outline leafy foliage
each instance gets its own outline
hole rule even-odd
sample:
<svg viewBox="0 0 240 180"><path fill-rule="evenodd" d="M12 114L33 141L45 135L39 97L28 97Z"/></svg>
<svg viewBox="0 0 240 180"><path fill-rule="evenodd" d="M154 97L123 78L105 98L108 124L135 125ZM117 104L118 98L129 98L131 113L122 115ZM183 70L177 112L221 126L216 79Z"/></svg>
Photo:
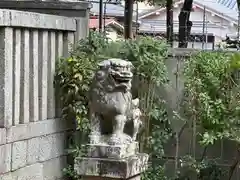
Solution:
<svg viewBox="0 0 240 180"><path fill-rule="evenodd" d="M89 85L93 76L93 72L96 67L96 62L92 58L87 56L87 53L81 51L81 54L73 55L71 57L64 59L60 59L57 65L56 84L59 88L59 94L61 98L62 108L63 106L62 113L62 117L66 119L72 120L76 120L78 122L82 122L78 125L87 125L86 123L88 120L87 116L88 112L87 106L88 102L87 92L89 91ZM86 128L88 126L80 126Z"/></svg>
<svg viewBox="0 0 240 180"><path fill-rule="evenodd" d="M71 52L71 56L64 59L60 59L57 65L56 79L55 84L58 89L61 98L63 118L71 121L76 120L82 137L79 141L85 141L89 131L88 110L88 95L90 83L99 62L105 59L112 58L118 58L127 59L133 63L134 67L133 96L140 98L140 107L143 112L143 118L144 128L139 137L141 147L140 149L150 154L150 161L149 168L142 176L142 180L161 180L170 179L165 176L165 168L160 161L164 155L164 145L172 136L177 137L171 126L172 121L169 117L166 107L166 103L159 95L158 88L163 86L169 83L165 62L168 57L168 47L165 42L149 37L140 37L135 40L118 41L114 42L110 41L102 35L97 33L90 33L89 37L80 41L77 47ZM230 139L239 142L238 130L240 113L239 109L240 105L238 82L239 83L238 73L240 66L240 55L227 53L220 51L218 52L202 52L193 55L186 61L183 74L185 82L184 87L184 119L191 120L196 127L200 127L201 145L205 148L219 140L224 139ZM173 180L181 180L190 179L193 174L200 180L210 179L217 180L222 176L223 171L217 166L215 162L207 160L203 155L202 159L198 161L193 156L178 157L177 153L175 161L179 162L180 165L176 171L177 175ZM71 152L79 155L85 152L83 148L74 146ZM66 169L66 173L70 176L76 176L71 170Z"/></svg>
<svg viewBox="0 0 240 180"><path fill-rule="evenodd" d="M150 166L150 168L143 174L141 178L144 180L168 180L168 178L164 175L164 171L165 171L164 167L160 166Z"/></svg>
<svg viewBox="0 0 240 180"><path fill-rule="evenodd" d="M149 81L158 85L163 84L161 83L166 83L167 78L166 75L166 71L165 60L166 60L169 53L168 51L168 47L165 42L160 41L150 37L144 37L134 40L129 40L124 43L122 47L121 57L127 59L132 62L135 67L135 74Z"/></svg>
<svg viewBox="0 0 240 180"><path fill-rule="evenodd" d="M180 159L181 165L181 166L179 169L179 177L176 179L179 180L191 179L204 180L218 180L222 179L223 175L225 175L226 172L221 169L217 164L215 160L213 160L203 159L202 161L198 161L194 158L188 155L183 157Z"/></svg>
<svg viewBox="0 0 240 180"><path fill-rule="evenodd" d="M161 149L164 143L160 144L156 139L163 140L160 136L167 136L167 134L161 126L166 120L166 112L164 109L163 102L157 100L157 94L155 91L155 86L163 84L167 82L167 74L165 63L164 63L168 55L168 48L165 42L162 42L149 37L141 37L135 40L120 41L114 42L110 41L100 34L92 32L89 37L79 42L78 46L71 52L71 57L64 59L60 59L57 65L56 81L55 83L59 90L59 94L63 107L62 112L63 118L71 120L77 120L80 131L86 131L81 135L85 137L89 129L89 126L87 113L88 109L88 98L89 86L94 73L97 67L97 63L105 59L112 58L118 58L127 59L132 62L135 68L134 72L137 84L133 85L133 93L140 98L141 103L141 107L144 111L144 122L146 126L142 135L142 148L146 147L151 148L152 156L160 157L162 153ZM76 146L71 152L82 152ZM161 133L155 131L161 128ZM142 85L142 89L138 87ZM162 168L159 165L158 168Z"/></svg>
<svg viewBox="0 0 240 180"><path fill-rule="evenodd" d="M208 52L206 53L200 53L197 55L190 58L185 68L186 88L186 92L187 98L186 102L188 111L190 116L195 119L196 123L200 125L204 129L204 133L202 135L202 143L206 145L213 144L216 140L226 138L239 141L237 133L238 129L240 113L240 98L238 88L237 79L235 78L236 68L239 67L236 55L232 56L222 52Z"/></svg>
<svg viewBox="0 0 240 180"><path fill-rule="evenodd" d="M205 148L205 149L211 145L214 145L216 141L224 139L230 140L239 143L239 121L240 113L239 109L240 105L239 82L239 67L240 58L239 54L233 54L221 51L216 52L201 52L192 56L186 63L184 71L185 85L185 102L184 102L187 118L192 120L196 128L197 126L201 128L201 132L198 133L201 138L200 142ZM196 170L201 166L202 170L196 171L199 179L222 179L219 175L225 173L215 164L207 164L207 161L203 155L203 160L200 162L196 162L193 164L198 164ZM231 168L228 175L230 180L233 172Z"/></svg>

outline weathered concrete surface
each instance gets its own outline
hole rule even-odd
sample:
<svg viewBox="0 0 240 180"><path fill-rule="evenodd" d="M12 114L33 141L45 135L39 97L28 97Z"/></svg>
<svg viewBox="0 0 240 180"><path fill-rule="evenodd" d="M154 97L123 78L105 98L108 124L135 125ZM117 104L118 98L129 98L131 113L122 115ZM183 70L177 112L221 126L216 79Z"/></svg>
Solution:
<svg viewBox="0 0 240 180"><path fill-rule="evenodd" d="M118 180L116 178L112 178L100 177L96 177L92 176L94 177L84 177L81 179L86 180ZM141 176L139 175L128 179L126 180L141 180Z"/></svg>
<svg viewBox="0 0 240 180"><path fill-rule="evenodd" d="M88 28L88 9L89 3L82 3L82 7L79 6L80 2L75 4L59 3L54 2L50 3L31 1L26 2L6 1L2 4L0 3L0 43L0 129L0 180L54 180L62 178L62 170L67 164L67 155L66 150L68 143L68 137L74 128L72 123L60 119L59 103L55 103L55 90L53 85L56 60L61 57L68 57L71 45L77 40L76 36L86 37L83 32L87 32ZM84 15L80 18L76 19L77 14ZM80 29L79 22L82 24L83 31ZM71 12L75 12L74 16ZM79 33L75 32L79 29ZM13 10L17 9L22 11Z"/></svg>
<svg viewBox="0 0 240 180"><path fill-rule="evenodd" d="M76 22L76 33L75 31L76 38L76 42L81 39L87 36L88 34L88 26L87 26L89 19L89 13L90 9L92 6L89 2L85 1L69 0L42 0L42 1L24 0L19 1L13 0L6 0L4 1L0 1L0 8L4 9L4 8L24 11L31 12L35 12L60 16L71 17L75 18ZM69 26L66 27L72 28L74 26Z"/></svg>
<svg viewBox="0 0 240 180"><path fill-rule="evenodd" d="M20 124L16 126L6 129L0 129L1 135L1 139L2 145L0 145L0 180L19 180L19 178L22 180L54 180L62 177L62 169L67 166L66 159L66 154L68 130L72 129L71 125L67 125L63 120L56 119L34 122L27 124ZM4 137L6 138L4 141Z"/></svg>
<svg viewBox="0 0 240 180"><path fill-rule="evenodd" d="M1 9L0 12L0 16L2 17L0 20L0 26L5 26L28 27L45 29L47 27L48 29L52 29L75 31L76 29L76 23L74 19L72 18L62 17L44 14L28 12L18 11L5 9Z"/></svg>

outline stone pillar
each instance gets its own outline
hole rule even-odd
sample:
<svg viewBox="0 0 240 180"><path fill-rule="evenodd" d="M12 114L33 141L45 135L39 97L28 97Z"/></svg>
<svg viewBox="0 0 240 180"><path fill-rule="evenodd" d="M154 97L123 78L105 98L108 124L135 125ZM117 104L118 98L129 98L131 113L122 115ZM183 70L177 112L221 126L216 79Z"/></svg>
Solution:
<svg viewBox="0 0 240 180"><path fill-rule="evenodd" d="M13 99L12 94L13 80L12 82L13 71L12 73L13 65L12 59L13 53L13 29L11 28L5 27L7 28L1 27L0 32L0 37L1 41L0 46L0 94L0 117L1 115L0 124L0 128L3 128L12 126L12 112L13 114L12 99Z"/></svg>

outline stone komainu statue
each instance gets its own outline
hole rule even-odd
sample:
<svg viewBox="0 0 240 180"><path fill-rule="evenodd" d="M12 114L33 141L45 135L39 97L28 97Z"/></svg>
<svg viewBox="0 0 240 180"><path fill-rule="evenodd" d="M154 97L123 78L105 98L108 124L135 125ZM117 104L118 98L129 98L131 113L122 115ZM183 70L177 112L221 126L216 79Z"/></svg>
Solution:
<svg viewBox="0 0 240 180"><path fill-rule="evenodd" d="M109 144L120 144L131 141L135 141L141 121L140 119L141 113L140 109L138 108L139 104L139 99L132 99L131 88L131 83L133 76L132 70L133 66L131 62L119 59L110 59L102 61L99 65L99 68L95 74L91 87L89 108L90 112L89 111L90 116L91 126L90 143L92 144L101 143L105 142ZM133 133L128 134L124 133L124 129L128 129L131 128ZM125 127L126 122L133 122L128 125L130 127Z"/></svg>

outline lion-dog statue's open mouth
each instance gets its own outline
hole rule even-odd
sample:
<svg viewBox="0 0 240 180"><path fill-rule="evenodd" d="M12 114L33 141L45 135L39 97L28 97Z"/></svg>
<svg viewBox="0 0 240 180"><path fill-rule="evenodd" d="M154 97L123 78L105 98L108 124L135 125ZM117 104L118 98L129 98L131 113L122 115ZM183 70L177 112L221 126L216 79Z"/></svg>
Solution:
<svg viewBox="0 0 240 180"><path fill-rule="evenodd" d="M131 63L128 61L120 61L117 59L110 59L112 60L108 62L111 63L108 65L112 68L109 68L109 73L108 71L111 80L115 87L116 88L122 88L128 91L131 86L131 84L130 84L133 77L133 73L131 72L133 67Z"/></svg>
<svg viewBox="0 0 240 180"><path fill-rule="evenodd" d="M114 80L116 85L119 86L128 86L128 83L132 80L133 74L131 71L132 67L132 65L130 64L126 61L125 60L126 64L118 63L118 61L111 61L111 65L112 69L111 67L109 74L113 79Z"/></svg>

